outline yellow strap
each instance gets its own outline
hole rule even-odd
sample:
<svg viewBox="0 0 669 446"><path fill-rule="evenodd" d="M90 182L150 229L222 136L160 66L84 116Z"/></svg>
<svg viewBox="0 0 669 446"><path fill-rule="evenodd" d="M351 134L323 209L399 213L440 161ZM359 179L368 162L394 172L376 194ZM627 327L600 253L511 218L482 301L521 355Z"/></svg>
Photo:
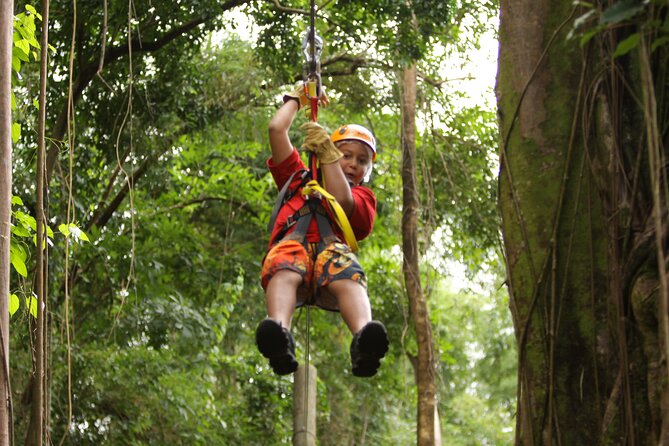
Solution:
<svg viewBox="0 0 669 446"><path fill-rule="evenodd" d="M314 192L320 193L327 201L334 215L335 222L343 232L346 243L354 253L358 251L358 244L347 216L340 204L336 200L336 198L319 185L317 181L311 180L303 187L302 192L303 195L308 195Z"/></svg>

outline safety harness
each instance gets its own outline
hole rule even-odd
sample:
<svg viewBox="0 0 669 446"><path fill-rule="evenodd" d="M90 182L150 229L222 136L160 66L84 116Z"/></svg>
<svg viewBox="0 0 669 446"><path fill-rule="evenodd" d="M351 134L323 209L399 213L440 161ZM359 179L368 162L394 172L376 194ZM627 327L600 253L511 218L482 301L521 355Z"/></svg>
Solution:
<svg viewBox="0 0 669 446"><path fill-rule="evenodd" d="M313 179L309 170L303 169L293 173L283 186L274 205L268 227L269 232L273 231L277 216L282 206L292 198L300 188L305 198L305 204L289 217L274 238L273 244L283 240L295 240L303 244L306 244L306 236L312 218L316 217L321 242L326 245L338 240L331 226L331 218L342 231L345 241L352 251L357 252L358 244L348 218L336 199ZM324 206L320 197L324 198L331 212L329 214ZM296 177L300 178L298 185L292 188L290 187ZM287 232L294 227L291 233ZM314 196L313 192L319 194Z"/></svg>

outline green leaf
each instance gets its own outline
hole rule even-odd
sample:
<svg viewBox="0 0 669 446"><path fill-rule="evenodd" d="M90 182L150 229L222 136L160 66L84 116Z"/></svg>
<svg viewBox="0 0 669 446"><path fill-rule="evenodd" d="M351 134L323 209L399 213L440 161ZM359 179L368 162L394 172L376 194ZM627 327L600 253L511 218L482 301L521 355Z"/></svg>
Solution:
<svg viewBox="0 0 669 446"><path fill-rule="evenodd" d="M15 235L19 237L30 237L31 233L26 227L22 226L13 226L11 232Z"/></svg>
<svg viewBox="0 0 669 446"><path fill-rule="evenodd" d="M88 242L90 241L87 235L81 230L77 224L73 223L66 224L61 224L58 228L61 233L67 237L71 235L76 239Z"/></svg>
<svg viewBox="0 0 669 446"><path fill-rule="evenodd" d="M631 35L625 39L623 41L619 42L613 55L614 58L621 56L626 54L633 49L638 46L641 36L639 33L636 33Z"/></svg>
<svg viewBox="0 0 669 446"><path fill-rule="evenodd" d="M9 310L10 316L14 316L12 315L15 314L18 309L20 305L20 301L17 295L12 293L9 297Z"/></svg>
<svg viewBox="0 0 669 446"><path fill-rule="evenodd" d="M22 38L21 40L14 42L14 51L22 61L28 61L28 55L30 51L30 45L28 41Z"/></svg>
<svg viewBox="0 0 669 446"><path fill-rule="evenodd" d="M26 297L26 305L28 308L31 315L36 319L38 315L37 314L37 300L36 296L32 295L34 296Z"/></svg>
<svg viewBox="0 0 669 446"><path fill-rule="evenodd" d="M24 263L27 258L27 253L21 244L12 240L10 240L10 260L12 256L15 256Z"/></svg>
<svg viewBox="0 0 669 446"><path fill-rule="evenodd" d="M65 237L69 237L70 233L70 230L67 224L60 224L58 227L59 232L61 232Z"/></svg>
<svg viewBox="0 0 669 446"><path fill-rule="evenodd" d="M596 27L591 29L587 31L582 35L579 43L581 47L585 46L591 39L604 29L604 27L602 26L598 26Z"/></svg>
<svg viewBox="0 0 669 446"><path fill-rule="evenodd" d="M24 261L20 259L18 255L13 255L13 253L10 249L10 261L12 265L17 272L19 274L24 277L27 277L27 268Z"/></svg>
<svg viewBox="0 0 669 446"><path fill-rule="evenodd" d="M37 15L37 11L36 10L33 6L28 4L28 5L25 6L25 9L31 13Z"/></svg>
<svg viewBox="0 0 669 446"><path fill-rule="evenodd" d="M79 238L84 241L89 242L90 242L89 238L88 237L85 233L85 232L80 230Z"/></svg>
<svg viewBox="0 0 669 446"><path fill-rule="evenodd" d="M12 139L13 143L17 143L20 138L21 134L21 128L20 124L16 123L12 123Z"/></svg>
<svg viewBox="0 0 669 446"><path fill-rule="evenodd" d="M669 36L664 36L659 38L654 41L653 42L651 46L651 52L653 52L658 48L665 45L669 42Z"/></svg>
<svg viewBox="0 0 669 446"><path fill-rule="evenodd" d="M24 204L22 200L19 196L12 196L11 200L11 204L14 205L22 205Z"/></svg>
<svg viewBox="0 0 669 446"><path fill-rule="evenodd" d="M602 24L612 24L619 23L634 16L646 8L646 2L641 2L638 0L620 0L603 12L599 22Z"/></svg>

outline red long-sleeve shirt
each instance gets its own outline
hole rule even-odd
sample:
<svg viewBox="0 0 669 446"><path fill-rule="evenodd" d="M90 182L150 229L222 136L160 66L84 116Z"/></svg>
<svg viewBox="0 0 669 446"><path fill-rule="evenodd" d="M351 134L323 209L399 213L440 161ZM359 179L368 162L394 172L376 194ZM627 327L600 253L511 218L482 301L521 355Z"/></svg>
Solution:
<svg viewBox="0 0 669 446"><path fill-rule="evenodd" d="M348 218L357 240L362 240L372 232L376 213L376 198L372 190L364 186L353 186L351 190L355 204L353 212ZM297 151L293 150L290 156L279 164L274 164L271 158L266 162L279 190L283 187L293 173L306 168ZM272 232L270 240L270 246L275 242L275 238L285 225L288 218L297 212L305 203L305 197L298 191L280 208ZM308 242L318 242L320 238L316 219L312 218L306 237ZM301 181L300 175L296 175L292 181L291 189L298 187ZM342 233L335 223L332 230L344 241ZM288 234L293 230L294 226L289 229ZM323 203L324 207L328 208L327 204Z"/></svg>

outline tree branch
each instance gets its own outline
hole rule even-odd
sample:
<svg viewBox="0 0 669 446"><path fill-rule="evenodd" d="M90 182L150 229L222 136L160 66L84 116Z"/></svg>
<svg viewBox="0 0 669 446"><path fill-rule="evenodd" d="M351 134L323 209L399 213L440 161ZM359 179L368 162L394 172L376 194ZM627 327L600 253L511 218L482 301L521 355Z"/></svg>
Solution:
<svg viewBox="0 0 669 446"><path fill-rule="evenodd" d="M255 217L260 217L254 210L247 208L248 203L235 200L229 197L219 196L200 196L202 197L193 198L157 211L149 215L150 217L178 209L182 209L191 205L200 204L210 201L221 201L228 202L234 205L239 209L244 209L246 212Z"/></svg>
<svg viewBox="0 0 669 446"><path fill-rule="evenodd" d="M105 66L118 60L127 53L128 44L124 44L108 48L100 60L93 60L82 66L73 87L73 103L76 104L84 90L99 71L99 66ZM212 19L214 15L203 15L172 29L152 42L142 42L137 38L131 39L131 46L135 53L145 53L158 51L171 42L186 34L202 24ZM52 138L59 141L63 139L67 124L67 104L65 104L57 118ZM57 145L51 145L48 151L46 172L47 178L47 185L52 175L54 166L58 156L58 149ZM221 5L220 13L249 2L251 0L228 0ZM83 54L79 56L78 60L84 60Z"/></svg>

